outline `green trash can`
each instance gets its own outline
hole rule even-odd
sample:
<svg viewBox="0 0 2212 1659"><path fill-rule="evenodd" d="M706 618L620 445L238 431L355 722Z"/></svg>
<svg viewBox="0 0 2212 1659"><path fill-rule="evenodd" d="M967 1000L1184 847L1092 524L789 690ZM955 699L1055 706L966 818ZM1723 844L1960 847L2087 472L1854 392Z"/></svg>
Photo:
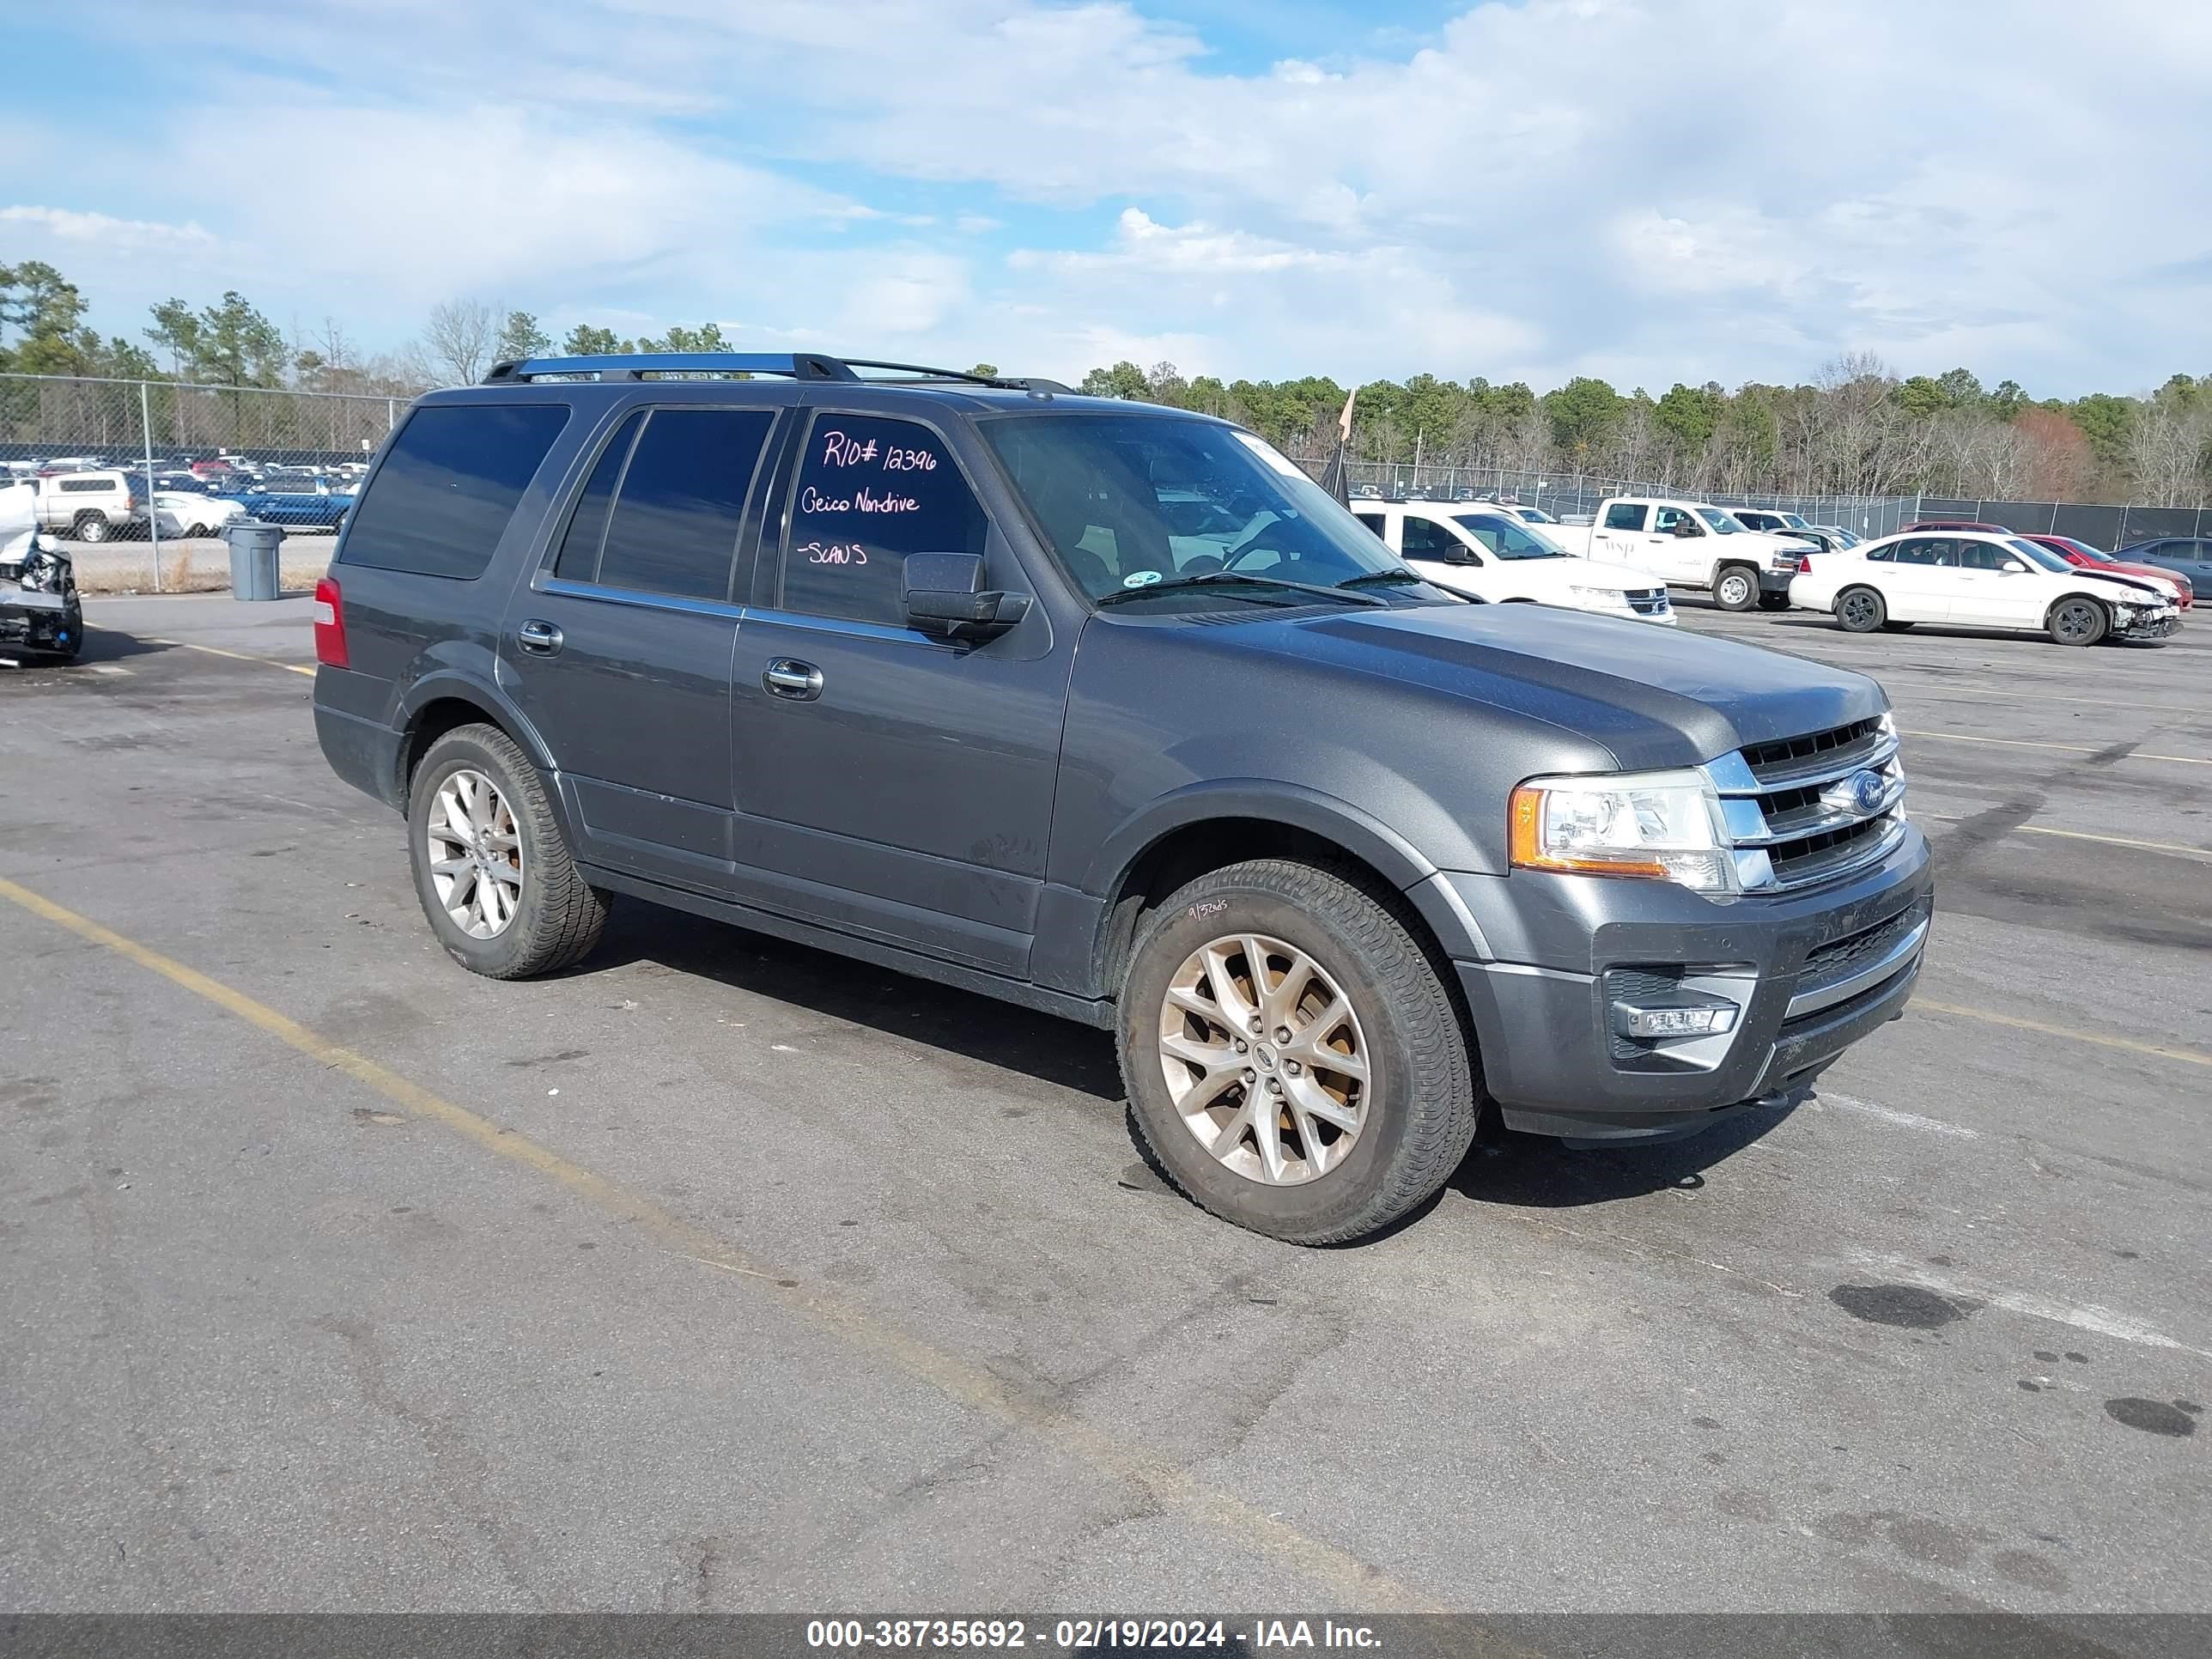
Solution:
<svg viewBox="0 0 2212 1659"><path fill-rule="evenodd" d="M240 519L226 526L223 534L229 550L233 599L243 601L276 600L280 595L279 553L284 532L280 526L252 519Z"/></svg>

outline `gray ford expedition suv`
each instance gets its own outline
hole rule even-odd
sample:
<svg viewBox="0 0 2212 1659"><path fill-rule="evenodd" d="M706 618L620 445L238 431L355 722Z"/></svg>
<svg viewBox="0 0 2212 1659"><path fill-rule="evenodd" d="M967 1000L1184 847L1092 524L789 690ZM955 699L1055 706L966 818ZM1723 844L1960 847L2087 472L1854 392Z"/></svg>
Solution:
<svg viewBox="0 0 2212 1659"><path fill-rule="evenodd" d="M1184 412L1069 395L1063 387L828 358L666 356L526 361L415 404L374 464L316 599L317 732L337 773L405 814L415 884L432 931L463 967L502 979L562 969L591 951L613 895L635 895L1115 1030L1135 1127L1154 1161L1200 1205L1257 1231L1312 1244L1370 1234L1421 1204L1454 1172L1486 1109L1512 1127L1586 1142L1661 1139L1804 1082L1903 1006L1917 976L1932 901L1925 842L1905 818L1893 725L1872 680L1753 647L1563 610L1468 604L1425 583L1287 459L1236 425Z"/></svg>

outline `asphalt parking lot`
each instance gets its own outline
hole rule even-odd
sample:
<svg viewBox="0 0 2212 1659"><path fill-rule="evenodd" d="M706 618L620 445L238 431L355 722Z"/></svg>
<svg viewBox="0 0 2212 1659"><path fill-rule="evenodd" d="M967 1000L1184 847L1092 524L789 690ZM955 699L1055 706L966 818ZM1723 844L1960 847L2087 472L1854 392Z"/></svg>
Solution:
<svg viewBox="0 0 2212 1659"><path fill-rule="evenodd" d="M309 727L305 604L94 600L87 658L70 669L0 668L0 1605L11 1609L1364 1609L2206 1611L2212 1565L2212 623L2162 647L2064 650L2040 639L1938 630L1850 638L1817 617L1685 611L1684 624L1877 673L1898 706L1916 811L1937 848L1940 916L1917 1004L1796 1103L1663 1151L1578 1154L1513 1139L1480 1145L1431 1212L1369 1246L1304 1252L1231 1230L1161 1189L1131 1147L1107 1036L639 903L569 977L510 986L470 977L434 947L410 888L400 823L328 775Z"/></svg>

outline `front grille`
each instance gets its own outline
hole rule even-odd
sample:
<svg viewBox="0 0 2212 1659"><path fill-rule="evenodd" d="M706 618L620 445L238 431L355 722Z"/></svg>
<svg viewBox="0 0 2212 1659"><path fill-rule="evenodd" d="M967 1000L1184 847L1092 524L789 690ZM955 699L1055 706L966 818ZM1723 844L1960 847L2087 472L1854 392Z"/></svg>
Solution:
<svg viewBox="0 0 2212 1659"><path fill-rule="evenodd" d="M1668 591L1663 587L1643 591L1628 591L1626 596L1631 608L1638 614L1649 616L1664 613L1668 609Z"/></svg>
<svg viewBox="0 0 2212 1659"><path fill-rule="evenodd" d="M1897 759L1897 739L1879 716L1805 735L1751 744L1706 768L1723 800L1723 814L1745 888L1752 891L1793 889L1838 878L1886 857L1903 836L1904 777ZM1849 781L1864 771L1882 781L1877 805L1871 812L1860 805Z"/></svg>
<svg viewBox="0 0 2212 1659"><path fill-rule="evenodd" d="M1881 722L1878 716L1808 736L1746 745L1740 752L1755 777L1765 782L1795 780L1810 769L1830 778L1852 769L1863 757L1875 751L1881 743Z"/></svg>
<svg viewBox="0 0 2212 1659"><path fill-rule="evenodd" d="M1812 989L1847 977L1863 964L1879 958L1919 924L1925 913L1923 906L1917 903L1886 921L1862 931L1820 946L1809 953L1800 979L1800 990Z"/></svg>

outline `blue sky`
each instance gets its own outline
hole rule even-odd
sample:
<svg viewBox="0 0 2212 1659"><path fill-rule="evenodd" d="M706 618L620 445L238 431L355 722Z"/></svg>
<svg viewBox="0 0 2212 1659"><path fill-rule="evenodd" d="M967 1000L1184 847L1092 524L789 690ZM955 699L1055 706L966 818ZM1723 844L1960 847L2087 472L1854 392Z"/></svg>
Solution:
<svg viewBox="0 0 2212 1659"><path fill-rule="evenodd" d="M10 30L10 56L52 70L17 79L0 124L0 259L49 258L85 289L106 331L137 331L152 301L240 290L304 336L332 317L366 348L398 344L439 301L460 296L636 332L713 319L738 343L957 362L1068 377L1121 356L1229 376L1443 374L1555 384L1582 372L1661 390L1674 380L1804 380L1842 351L1871 350L1907 373L1964 365L2045 395L2148 387L2173 371L2212 372L2212 220L2203 206L2212 131L2212 9L2158 0L1528 0L1510 5L1225 0L1083 4L998 0L240 0L196 15L159 0L88 0Z"/></svg>

